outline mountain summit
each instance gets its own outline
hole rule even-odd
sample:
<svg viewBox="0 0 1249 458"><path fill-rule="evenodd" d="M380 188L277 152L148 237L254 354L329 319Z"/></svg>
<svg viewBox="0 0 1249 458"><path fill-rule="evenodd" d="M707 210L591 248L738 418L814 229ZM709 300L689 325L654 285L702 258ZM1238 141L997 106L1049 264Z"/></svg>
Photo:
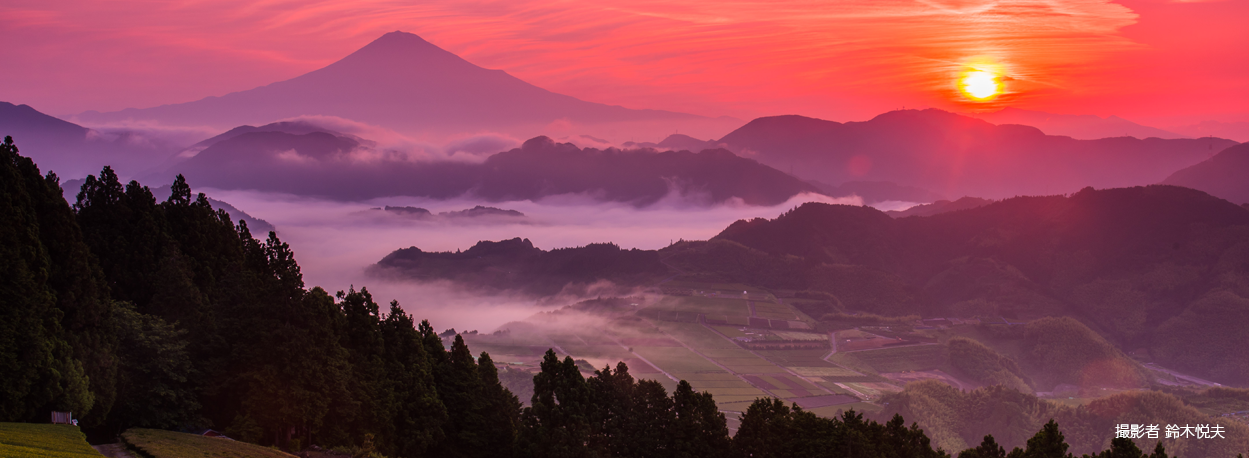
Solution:
<svg viewBox="0 0 1249 458"><path fill-rule="evenodd" d="M654 110L638 110L584 101L537 87L501 71L479 67L410 33L390 32L331 65L291 79L244 91L184 103L106 113L87 112L78 116L83 122L112 122L130 120L145 120L174 125L211 125L229 127L245 124L257 125L303 115L332 115L404 131L435 131L447 133L488 129L520 133L551 124L558 120L579 124L612 123L647 121L713 121L696 115Z"/></svg>

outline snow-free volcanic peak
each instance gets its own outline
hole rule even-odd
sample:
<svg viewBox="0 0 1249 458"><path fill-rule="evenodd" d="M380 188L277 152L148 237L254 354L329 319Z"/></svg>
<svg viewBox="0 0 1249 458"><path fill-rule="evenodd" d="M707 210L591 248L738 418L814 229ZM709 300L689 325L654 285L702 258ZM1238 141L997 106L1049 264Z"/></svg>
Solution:
<svg viewBox="0 0 1249 458"><path fill-rule="evenodd" d="M291 79L252 89L185 103L107 113L87 112L78 117L87 122L150 121L173 125L211 125L227 128L245 124L257 125L303 115L331 115L403 131L473 132L484 130L526 133L558 121L580 124L656 121L707 120L696 115L654 110L638 110L584 101L537 87L501 71L482 68L411 33L390 32L333 64Z"/></svg>

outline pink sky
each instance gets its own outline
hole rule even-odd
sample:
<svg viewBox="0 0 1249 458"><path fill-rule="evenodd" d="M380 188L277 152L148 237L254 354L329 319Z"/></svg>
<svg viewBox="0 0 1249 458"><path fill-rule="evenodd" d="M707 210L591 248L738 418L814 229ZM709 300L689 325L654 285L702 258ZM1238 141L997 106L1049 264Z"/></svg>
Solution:
<svg viewBox="0 0 1249 458"><path fill-rule="evenodd" d="M969 112L1011 106L1062 113L1112 115L1163 126L1206 120L1249 121L1249 1L1088 0L866 0L702 1L612 0L585 2L543 0L447 1L172 1L9 0L0 5L0 55L6 70L0 73L0 100L26 104L57 115L183 102L243 90L293 77L334 62L390 30L409 31L482 67L501 69L543 88L597 102L744 118L793 113L841 121L861 120L890 109L932 107ZM1004 70L1006 93L990 102L972 103L958 95L955 82L969 61L992 60Z"/></svg>

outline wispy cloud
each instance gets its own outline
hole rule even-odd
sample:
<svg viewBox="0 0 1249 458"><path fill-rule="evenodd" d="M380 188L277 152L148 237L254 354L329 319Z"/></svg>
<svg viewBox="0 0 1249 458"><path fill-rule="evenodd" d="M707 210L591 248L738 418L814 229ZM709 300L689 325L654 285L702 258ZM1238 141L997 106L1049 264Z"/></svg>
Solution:
<svg viewBox="0 0 1249 458"><path fill-rule="evenodd" d="M1128 38L1122 30L1138 22L1139 15L1124 5L1154 0L981 0L707 1L611 0L580 2L549 0L408 2L392 0L330 1L257 1L227 0L211 2L73 2L73 7L20 1L0 8L10 24L1 33L8 43L21 36L37 37L39 42L23 49L0 51L0 56L30 62L53 48L70 63L44 63L48 69L95 68L106 84L123 85L123 77L163 80L154 87L125 87L111 98L102 95L83 99L102 108L118 109L122 95L149 105L188 100L264 84L323 66L388 31L407 30L485 67L501 69L553 91L607 103L742 117L790 111L848 121L904 105L973 108L956 95L955 78L971 58L989 58L1003 65L1007 93L993 103L1026 106L1060 100L1078 104L1081 97L1139 89L1132 82L1108 77L1124 66L1118 55L1152 50L1151 40L1166 40L1163 36ZM5 76L0 87L39 86L32 78ZM0 97L13 97L13 89L0 90ZM23 89L36 98L43 88Z"/></svg>

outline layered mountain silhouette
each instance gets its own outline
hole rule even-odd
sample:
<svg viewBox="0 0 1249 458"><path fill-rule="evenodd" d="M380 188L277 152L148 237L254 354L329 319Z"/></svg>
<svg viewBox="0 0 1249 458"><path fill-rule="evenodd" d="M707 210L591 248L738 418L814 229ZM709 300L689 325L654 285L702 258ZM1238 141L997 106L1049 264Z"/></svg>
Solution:
<svg viewBox="0 0 1249 458"><path fill-rule="evenodd" d="M0 138L11 135L22 154L37 161L44 170L53 171L63 178L77 178L98 172L105 165L111 165L129 176L151 167L177 151L181 147L164 140L121 129L102 132L85 127L42 113L27 105L16 105L6 102L0 102Z"/></svg>
<svg viewBox="0 0 1249 458"><path fill-rule="evenodd" d="M1205 161L1178 171L1166 178L1162 183L1193 188L1236 203L1249 203L1249 142L1227 148Z"/></svg>
<svg viewBox="0 0 1249 458"><path fill-rule="evenodd" d="M991 200L973 197L964 197L954 201L944 200L938 200L931 203L918 205L902 210L887 211L886 213L895 218L900 218L912 216L930 216L943 213L980 207L994 202Z"/></svg>
<svg viewBox="0 0 1249 458"><path fill-rule="evenodd" d="M976 196L995 199L1020 195L1040 195L1073 192L1087 186L1120 187L1158 183L1176 170L1196 164L1236 142L1214 138L1190 139L1140 139L1124 137L1084 140L1048 135L1033 127L1018 125L994 125L985 121L935 109L893 111L864 122L841 123L793 115L758 118L718 140L740 154L782 170L792 170L798 177L836 185L850 181L888 182L925 189L944 196Z"/></svg>
<svg viewBox="0 0 1249 458"><path fill-rule="evenodd" d="M1093 115L1074 115L1058 114L1008 107L998 111L971 115L994 124L1017 124L1035 127L1049 135L1068 136L1073 138L1089 140L1114 137L1129 136L1143 139L1152 137L1163 138L1188 138L1186 135L1139 124L1113 115L1105 118Z"/></svg>
<svg viewBox="0 0 1249 458"><path fill-rule="evenodd" d="M127 120L149 120L171 125L212 125L224 128L244 124L256 125L303 115L331 115L402 131L479 131L485 129L515 132L529 132L559 120L582 123L715 121L695 115L657 110L638 110L584 101L537 87L501 71L479 67L410 33L393 32L386 34L346 57L328 66L291 79L244 91L184 103L106 113L88 112L79 115L80 120L92 122L111 122Z"/></svg>
<svg viewBox="0 0 1249 458"><path fill-rule="evenodd" d="M251 189L348 200L359 200L387 196L418 196L444 199L467 195L491 201L532 200L559 195L581 195L597 200L649 205L669 196L680 196L683 200L708 204L738 199L749 205L775 205L801 193L819 193L818 189L789 175L722 149L699 152L579 148L571 143L557 143L546 137L533 138L518 148L490 156L481 163L420 160L402 152L378 148L349 137L319 131L303 134L269 131L246 132L213 144L165 173L183 173L193 184L221 189Z"/></svg>
<svg viewBox="0 0 1249 458"><path fill-rule="evenodd" d="M1171 130L1193 137L1209 137L1211 136L1232 139L1241 142L1249 142L1249 122L1244 121L1234 122L1224 122L1208 120L1194 124L1174 127Z"/></svg>
<svg viewBox="0 0 1249 458"><path fill-rule="evenodd" d="M536 294L554 294L566 286L605 280L620 285L644 285L662 278L755 285L775 291L803 291L826 302L803 310L814 318L851 312L891 316L1005 317L1026 320L1048 316L1073 316L1121 348L1143 350L1158 363L1225 383L1244 384L1249 378L1249 336L1242 331L1249 323L1249 251L1243 236L1249 229L1249 210L1202 192L1177 186L1152 186L1098 190L1087 188L1068 196L1016 197L994 202L963 200L961 210L898 219L871 207L806 203L775 218L737 221L709 241L683 241L656 251L623 250L607 244L543 251L520 239L481 243L463 252L428 253L414 247L394 251L368 270L375 275L412 280L450 280L468 287L513 289Z"/></svg>

